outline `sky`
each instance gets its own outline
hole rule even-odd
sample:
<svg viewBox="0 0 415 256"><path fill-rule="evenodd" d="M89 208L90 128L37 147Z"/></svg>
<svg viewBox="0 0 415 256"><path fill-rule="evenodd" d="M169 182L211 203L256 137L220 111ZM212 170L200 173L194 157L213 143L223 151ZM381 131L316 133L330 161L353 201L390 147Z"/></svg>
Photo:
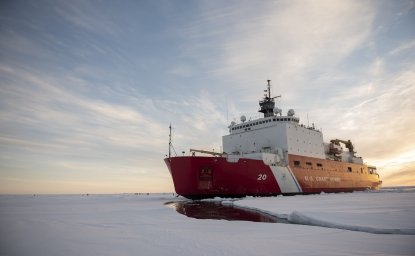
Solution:
<svg viewBox="0 0 415 256"><path fill-rule="evenodd" d="M47 193L99 193L170 192L174 190L172 180L163 159L168 152L169 124L173 125L173 144L178 154L191 148L220 151L223 135L228 133L227 125L242 115L258 119L258 101L263 95L267 79L271 80L272 92L279 95L276 105L286 111L292 107L303 124L312 123L322 131L325 141L335 138L352 140L358 153L368 164L376 165L385 186L415 185L415 1L209 1L163 0L121 1L77 1L45 0L33 1L0 1L0 194Z"/></svg>

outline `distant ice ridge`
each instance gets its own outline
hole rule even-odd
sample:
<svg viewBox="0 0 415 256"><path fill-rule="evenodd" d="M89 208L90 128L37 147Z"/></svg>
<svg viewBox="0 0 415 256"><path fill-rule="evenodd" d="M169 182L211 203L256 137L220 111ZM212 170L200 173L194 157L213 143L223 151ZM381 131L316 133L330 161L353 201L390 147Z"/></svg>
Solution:
<svg viewBox="0 0 415 256"><path fill-rule="evenodd" d="M307 215L300 212L295 211L288 215L288 220L290 223L297 224L316 226L331 228L341 229L345 230L365 232L369 233L378 234L394 234L411 235L415 235L415 229L398 229L378 228L362 226L356 226L330 222L311 217L307 216Z"/></svg>
<svg viewBox="0 0 415 256"><path fill-rule="evenodd" d="M371 191L369 192L378 193L388 193L392 192L399 193L411 193L415 192L415 186L399 186L395 187L385 187L379 190Z"/></svg>

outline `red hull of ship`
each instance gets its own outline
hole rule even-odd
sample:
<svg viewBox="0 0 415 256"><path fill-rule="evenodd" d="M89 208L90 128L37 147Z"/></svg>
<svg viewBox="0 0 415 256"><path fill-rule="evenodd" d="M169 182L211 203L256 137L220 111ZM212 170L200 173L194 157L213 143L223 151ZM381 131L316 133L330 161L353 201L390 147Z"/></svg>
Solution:
<svg viewBox="0 0 415 256"><path fill-rule="evenodd" d="M281 190L273 173L270 167L261 160L247 159L240 159L235 163L229 162L223 157L183 156L179 157L166 158L165 162L172 176L176 193L182 196L193 199L217 197L268 196L282 194ZM367 166L360 164L353 164L321 159L317 159L294 155L289 157L289 164L294 175L301 187L302 193L339 192L347 192L379 188L381 183L377 174L372 174L368 173ZM302 162L311 162L310 166L294 166L294 160L302 160ZM348 166L352 169L351 173L348 169ZM321 168L316 167L318 162Z"/></svg>
<svg viewBox="0 0 415 256"><path fill-rule="evenodd" d="M240 197L248 195L267 196L280 194L281 192L275 179L271 171L268 166L264 165L262 161L249 159L241 159L236 163L231 163L227 162L226 158L218 157L209 157L185 156L183 157L178 157L166 158L165 161L171 173L175 187L176 193L185 197L194 199L201 198L206 198L218 196L221 197ZM258 176L266 173L268 179L258 181ZM210 172L211 175L205 175L203 170Z"/></svg>

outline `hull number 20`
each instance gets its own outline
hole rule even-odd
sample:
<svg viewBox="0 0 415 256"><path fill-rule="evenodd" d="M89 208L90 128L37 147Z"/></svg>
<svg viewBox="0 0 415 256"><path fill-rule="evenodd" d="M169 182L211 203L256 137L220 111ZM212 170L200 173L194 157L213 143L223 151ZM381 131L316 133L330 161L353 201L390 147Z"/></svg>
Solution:
<svg viewBox="0 0 415 256"><path fill-rule="evenodd" d="M257 180L259 181L263 181L267 179L267 175L265 174L258 174Z"/></svg>

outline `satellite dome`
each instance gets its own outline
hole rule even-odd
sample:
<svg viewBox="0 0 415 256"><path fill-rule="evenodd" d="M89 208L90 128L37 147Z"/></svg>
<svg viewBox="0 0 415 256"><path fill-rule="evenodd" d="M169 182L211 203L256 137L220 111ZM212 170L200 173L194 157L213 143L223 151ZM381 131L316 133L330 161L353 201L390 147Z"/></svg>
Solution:
<svg viewBox="0 0 415 256"><path fill-rule="evenodd" d="M288 116L294 116L295 114L295 113L294 109L289 109L287 113Z"/></svg>
<svg viewBox="0 0 415 256"><path fill-rule="evenodd" d="M243 114L240 118L241 122L245 122L246 120L246 118Z"/></svg>
<svg viewBox="0 0 415 256"><path fill-rule="evenodd" d="M280 114L281 116L282 112L282 109L278 108L279 107L274 107L274 110L273 110L275 114Z"/></svg>

